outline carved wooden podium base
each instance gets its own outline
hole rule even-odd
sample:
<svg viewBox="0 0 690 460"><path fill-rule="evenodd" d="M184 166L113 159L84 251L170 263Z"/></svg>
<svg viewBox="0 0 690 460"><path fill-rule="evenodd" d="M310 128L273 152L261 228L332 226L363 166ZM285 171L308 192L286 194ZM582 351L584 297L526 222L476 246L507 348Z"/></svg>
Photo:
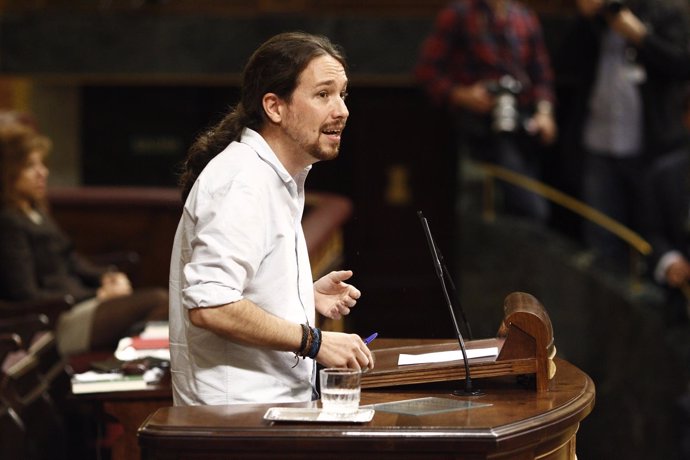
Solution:
<svg viewBox="0 0 690 460"><path fill-rule="evenodd" d="M491 347L498 347L498 356L469 359L470 375L472 379L504 376L509 375L534 375L537 392L547 391L556 371L554 362L555 350L551 321L546 311L539 301L530 294L516 292L509 295L504 301L504 319L495 338L476 340L465 342L467 350ZM459 345L457 341L431 345L398 347L374 350L376 368L363 374L362 388L373 388L465 379L465 367L462 360L441 363L398 366L398 360L400 353L415 354L459 350Z"/></svg>

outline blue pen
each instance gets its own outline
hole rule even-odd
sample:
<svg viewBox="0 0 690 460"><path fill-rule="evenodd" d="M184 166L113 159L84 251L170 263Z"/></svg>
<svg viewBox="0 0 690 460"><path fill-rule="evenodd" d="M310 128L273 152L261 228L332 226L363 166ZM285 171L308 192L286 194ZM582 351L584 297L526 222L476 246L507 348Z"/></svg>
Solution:
<svg viewBox="0 0 690 460"><path fill-rule="evenodd" d="M377 336L379 334L376 332L374 333L365 339L364 338L364 343L367 345L373 341Z"/></svg>

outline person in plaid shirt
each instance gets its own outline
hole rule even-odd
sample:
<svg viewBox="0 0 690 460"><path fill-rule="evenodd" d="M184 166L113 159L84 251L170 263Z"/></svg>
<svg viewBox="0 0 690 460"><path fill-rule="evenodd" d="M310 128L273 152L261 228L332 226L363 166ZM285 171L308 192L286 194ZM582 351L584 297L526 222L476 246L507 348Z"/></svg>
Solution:
<svg viewBox="0 0 690 460"><path fill-rule="evenodd" d="M519 3L511 0L465 0L452 2L438 14L432 31L423 43L420 56L415 69L415 76L436 104L448 108L456 119L461 141L477 159L492 162L533 178L539 178L541 147L554 143L557 135L557 128L553 115L554 96L553 85L553 72L544 42L540 23L535 13ZM506 211L535 218L542 222L547 220L549 212L546 200L533 193L513 187L503 187Z"/></svg>

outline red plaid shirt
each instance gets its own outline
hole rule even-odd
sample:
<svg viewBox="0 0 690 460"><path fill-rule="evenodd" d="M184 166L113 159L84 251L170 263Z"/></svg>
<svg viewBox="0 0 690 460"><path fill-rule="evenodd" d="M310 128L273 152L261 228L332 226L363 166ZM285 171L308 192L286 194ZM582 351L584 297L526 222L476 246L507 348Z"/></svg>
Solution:
<svg viewBox="0 0 690 460"><path fill-rule="evenodd" d="M553 82L553 73L544 42L538 17L524 6L509 0L505 2L505 13L500 17L495 14L485 0L460 0L452 3L439 13L432 32L423 44L419 61L415 69L415 77L427 90L435 102L442 104L447 101L450 90L455 84L470 85L483 80L495 80L508 73L522 82L523 90L519 100L523 106L530 106L543 99L554 103Z"/></svg>

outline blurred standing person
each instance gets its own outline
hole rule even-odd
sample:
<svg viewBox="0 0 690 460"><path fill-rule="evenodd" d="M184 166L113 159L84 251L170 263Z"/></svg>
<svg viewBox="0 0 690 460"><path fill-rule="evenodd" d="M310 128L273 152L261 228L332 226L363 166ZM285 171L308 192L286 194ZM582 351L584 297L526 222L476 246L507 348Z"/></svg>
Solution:
<svg viewBox="0 0 690 460"><path fill-rule="evenodd" d="M642 233L649 241L653 249L650 268L654 281L666 289L666 310L664 314L668 326L689 323L690 287L690 151L684 150L665 156L655 164L649 175L649 191L645 203L647 221Z"/></svg>
<svg viewBox="0 0 690 460"><path fill-rule="evenodd" d="M553 74L537 16L528 8L513 0L465 0L452 2L438 14L432 32L423 43L415 74L434 102L448 109L455 118L460 142L477 159L494 163L534 179L540 179L542 147L553 143L557 135L557 128L553 114L554 101ZM548 220L549 210L547 201L538 195L512 186L505 186L503 199L508 212L531 217L541 222Z"/></svg>
<svg viewBox="0 0 690 460"><path fill-rule="evenodd" d="M687 325L690 320L690 218L690 86L687 86L683 101L684 114L683 119L689 138L683 148L674 153L666 155L655 163L647 176L649 194L645 195L644 208L645 214L643 234L649 241L653 249L650 261L650 270L654 281L666 289L666 323L672 327L682 324Z"/></svg>
<svg viewBox="0 0 690 460"><path fill-rule="evenodd" d="M349 112L345 103L348 81L343 53L326 38L297 32L278 34L262 44L250 58L243 71L240 101L218 124L201 135L190 148L181 179L185 203L172 250L170 281L170 330L171 372L175 405L211 405L258 402L303 402L318 398L315 392L316 361L324 366L360 369L374 368L372 354L359 335L320 330L315 324L315 312L336 319L349 313L360 297L360 290L344 282L352 276L352 271L334 271L314 282L302 226L306 178L314 162L337 158Z"/></svg>
<svg viewBox="0 0 690 460"><path fill-rule="evenodd" d="M683 148L676 152L664 156L654 164L647 176L649 192L644 203L645 216L643 234L654 248L650 260L650 270L654 280L664 289L665 296L662 314L666 328L664 340L683 366L674 375L687 382L690 377L690 85L687 85L683 100L683 122L689 137ZM680 459L690 459L690 385L677 401L676 419L672 425L679 441Z"/></svg>
<svg viewBox="0 0 690 460"><path fill-rule="evenodd" d="M570 77L576 88L572 98L572 110L563 131L565 158L580 158L582 162L582 196L589 205L639 233L644 225L640 204L647 192L643 178L655 160L683 145L686 132L682 124L682 107L684 82L690 74L690 42L687 7L685 0L576 0L579 15L558 54L557 69ZM593 224L584 224L584 238L599 262L607 268L622 269L627 259L627 249L616 236Z"/></svg>

